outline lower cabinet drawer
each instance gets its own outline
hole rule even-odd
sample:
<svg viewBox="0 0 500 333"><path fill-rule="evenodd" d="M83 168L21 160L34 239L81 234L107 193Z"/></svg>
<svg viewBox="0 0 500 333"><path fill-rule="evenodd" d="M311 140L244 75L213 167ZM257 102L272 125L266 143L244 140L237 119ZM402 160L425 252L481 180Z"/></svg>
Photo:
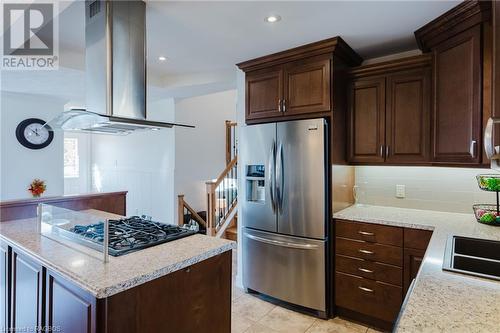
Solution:
<svg viewBox="0 0 500 333"><path fill-rule="evenodd" d="M402 299L402 288L397 286L370 280L357 276L336 272L335 277L335 301L336 305L347 309L389 322L394 322L400 310Z"/></svg>
<svg viewBox="0 0 500 333"><path fill-rule="evenodd" d="M336 270L341 272L360 276L366 278L383 282L399 286L403 286L403 275L402 268L392 265L369 261L357 258L353 258L339 255L337 255L335 264Z"/></svg>
<svg viewBox="0 0 500 333"><path fill-rule="evenodd" d="M385 263L397 266L402 267L403 263L403 248L399 247L368 242L337 237L336 240L336 254L338 254L358 258Z"/></svg>

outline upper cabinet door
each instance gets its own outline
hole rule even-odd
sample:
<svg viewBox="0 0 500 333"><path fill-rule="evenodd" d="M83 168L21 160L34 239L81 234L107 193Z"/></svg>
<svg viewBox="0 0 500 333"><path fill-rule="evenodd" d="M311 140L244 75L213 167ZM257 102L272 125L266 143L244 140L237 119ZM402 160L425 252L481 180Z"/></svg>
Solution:
<svg viewBox="0 0 500 333"><path fill-rule="evenodd" d="M414 71L401 72L387 76L386 115L386 162L393 163L410 163L429 162L430 138L430 92L431 68L425 68Z"/></svg>
<svg viewBox="0 0 500 333"><path fill-rule="evenodd" d="M380 163L384 162L385 151L384 147L385 139L385 77L378 78L356 79L352 82L350 89L350 117L349 154L349 158L350 162L371 162Z"/></svg>
<svg viewBox="0 0 500 333"><path fill-rule="evenodd" d="M314 57L292 62L285 65L284 76L284 99L283 110L285 115L290 115L314 113L327 112L331 111L331 96L330 92L331 78L331 56L326 57Z"/></svg>
<svg viewBox="0 0 500 333"><path fill-rule="evenodd" d="M277 68L267 69L264 71L259 71L246 73L246 120L255 120L265 118L282 116L281 107L282 94L283 88L282 84L283 78L283 73L281 67Z"/></svg>
<svg viewBox="0 0 500 333"><path fill-rule="evenodd" d="M432 156L434 162L479 164L481 160L481 79L481 27L478 25L445 41L434 48L434 99Z"/></svg>

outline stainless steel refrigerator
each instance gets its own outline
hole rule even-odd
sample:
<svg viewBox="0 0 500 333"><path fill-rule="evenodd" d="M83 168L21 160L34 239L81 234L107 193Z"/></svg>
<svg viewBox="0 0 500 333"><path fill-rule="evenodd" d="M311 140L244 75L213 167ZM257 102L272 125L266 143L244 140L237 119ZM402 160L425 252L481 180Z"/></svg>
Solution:
<svg viewBox="0 0 500 333"><path fill-rule="evenodd" d="M243 127L240 139L240 156L243 169L242 192L242 212L243 233L242 237L243 281L244 287L281 300L322 312L326 312L326 262L327 240L326 224L328 213L327 169L328 155L327 125L324 119L311 119L249 126Z"/></svg>

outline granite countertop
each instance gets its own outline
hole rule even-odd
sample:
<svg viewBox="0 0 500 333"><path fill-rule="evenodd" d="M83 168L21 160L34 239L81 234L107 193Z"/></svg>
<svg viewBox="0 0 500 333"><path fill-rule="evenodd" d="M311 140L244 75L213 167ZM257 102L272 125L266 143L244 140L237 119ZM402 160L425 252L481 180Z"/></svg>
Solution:
<svg viewBox="0 0 500 333"><path fill-rule="evenodd" d="M430 230L434 231L415 282L414 287L401 311L399 321L395 331L402 332L500 332L500 282L466 275L443 271L442 266L447 237L451 235L457 235L496 240L500 240L500 227L487 226L476 222L473 214L465 214L365 205L352 206L334 214L333 218Z"/></svg>
<svg viewBox="0 0 500 333"><path fill-rule="evenodd" d="M27 219L0 223L0 240L5 240L41 262L46 267L59 273L97 298L104 298L184 268L224 252L234 249L236 246L234 242L223 239L197 234L117 257L109 256L109 263L104 263L100 252L74 244L69 244L43 236L39 232L36 219ZM106 213L98 212L102 215L110 215Z"/></svg>

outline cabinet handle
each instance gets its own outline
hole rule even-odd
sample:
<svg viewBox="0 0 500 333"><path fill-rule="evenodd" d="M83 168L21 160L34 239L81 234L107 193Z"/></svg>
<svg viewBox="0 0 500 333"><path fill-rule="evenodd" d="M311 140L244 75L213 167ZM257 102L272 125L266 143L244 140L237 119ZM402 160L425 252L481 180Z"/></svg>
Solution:
<svg viewBox="0 0 500 333"><path fill-rule="evenodd" d="M373 293L374 291L373 289L365 288L367 287L358 286L358 290L359 289L365 292Z"/></svg>
<svg viewBox="0 0 500 333"><path fill-rule="evenodd" d="M384 145L380 145L380 153L379 151L380 157L384 157Z"/></svg>
<svg viewBox="0 0 500 333"><path fill-rule="evenodd" d="M357 251L364 254L374 254L374 252L368 250L360 249Z"/></svg>
<svg viewBox="0 0 500 333"><path fill-rule="evenodd" d="M390 152L390 146L386 146L385 149L385 156L388 157Z"/></svg>
<svg viewBox="0 0 500 333"><path fill-rule="evenodd" d="M374 236L375 234L371 232L362 231L358 231L358 234L366 236Z"/></svg>
<svg viewBox="0 0 500 333"><path fill-rule="evenodd" d="M476 141L474 140L472 140L470 146L470 150L469 152L472 158L475 158L476 156Z"/></svg>
<svg viewBox="0 0 500 333"><path fill-rule="evenodd" d="M283 103L282 112L286 112L286 99L283 99Z"/></svg>
<svg viewBox="0 0 500 333"><path fill-rule="evenodd" d="M367 273L372 273L375 271L367 269L363 268L358 268L359 271Z"/></svg>
<svg viewBox="0 0 500 333"><path fill-rule="evenodd" d="M278 101L278 112L282 112L282 101L280 98Z"/></svg>

